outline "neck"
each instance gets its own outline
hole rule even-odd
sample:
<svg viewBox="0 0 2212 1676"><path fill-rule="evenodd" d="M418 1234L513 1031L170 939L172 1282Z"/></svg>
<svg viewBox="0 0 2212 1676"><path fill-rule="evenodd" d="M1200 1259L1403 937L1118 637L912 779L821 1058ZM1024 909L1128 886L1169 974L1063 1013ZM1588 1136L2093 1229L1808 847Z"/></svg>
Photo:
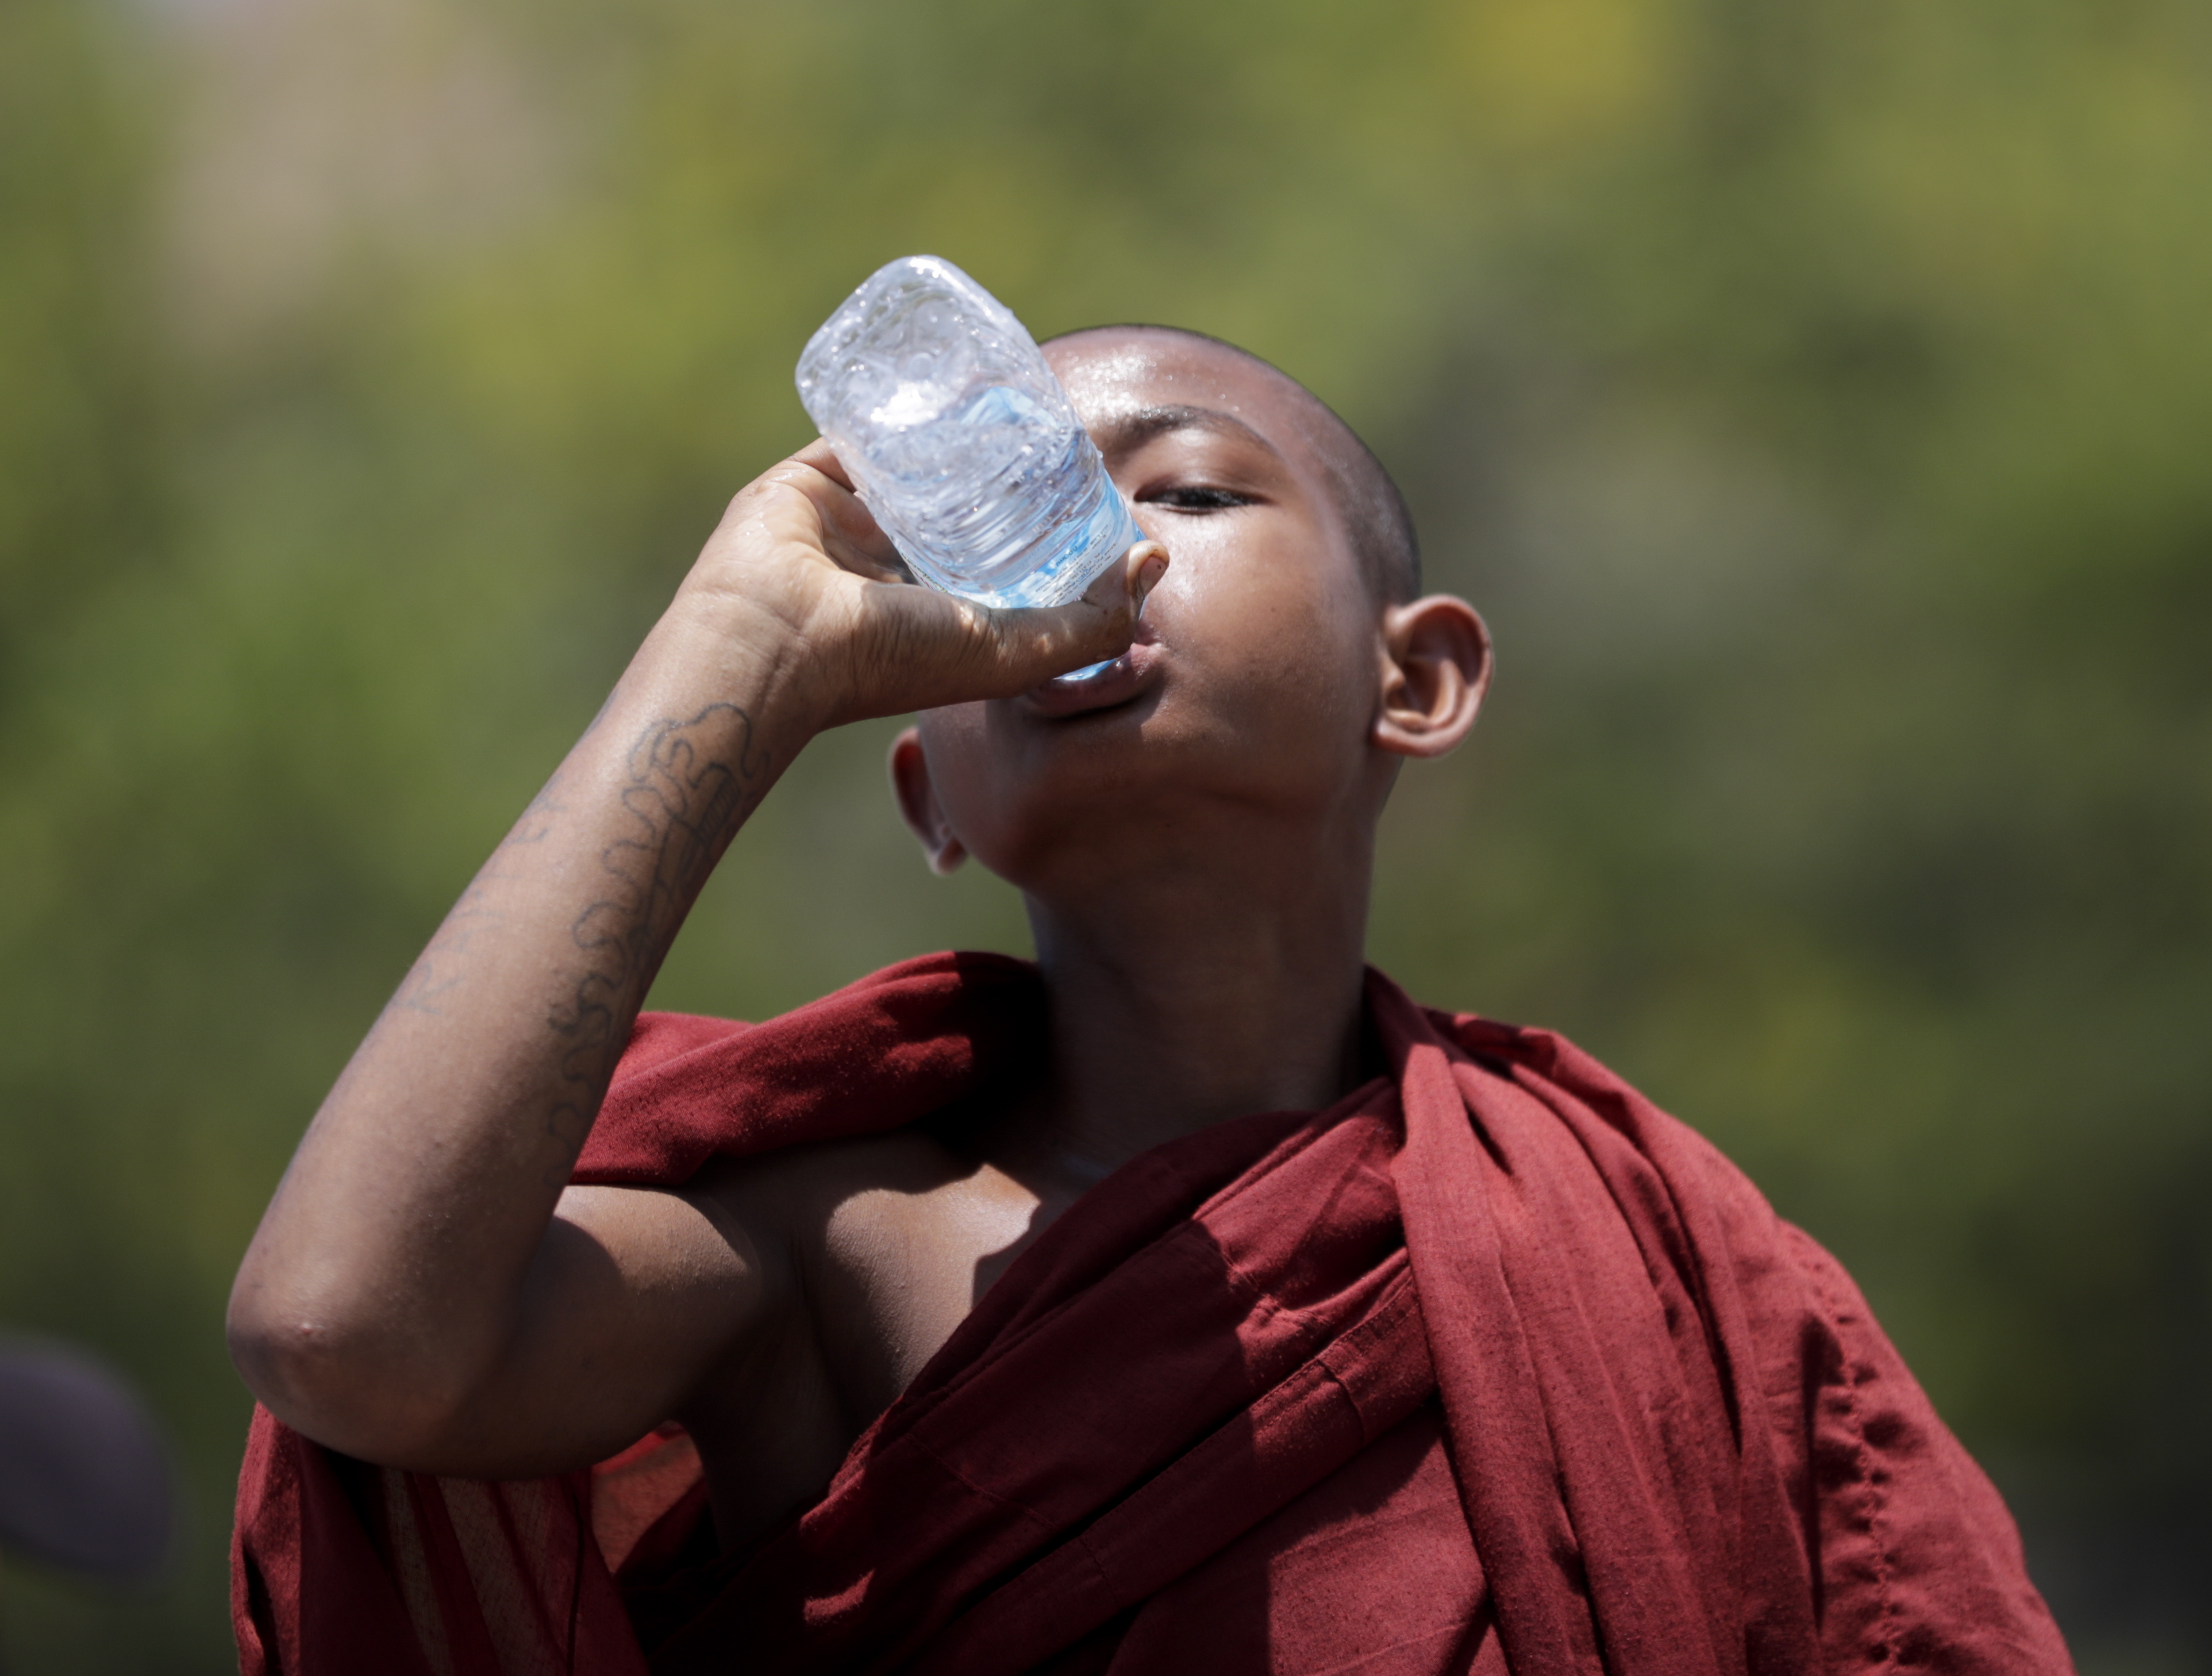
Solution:
<svg viewBox="0 0 2212 1676"><path fill-rule="evenodd" d="M1270 855L1251 845L1212 846L1212 863L1182 855L1073 902L1028 899L1040 962L1052 1004L1052 1079L1030 1135L1074 1171L1110 1169L1142 1151L1220 1120L1259 1111L1323 1108L1350 1090L1358 1075L1365 907L1371 866L1371 834L1363 829L1350 841Z"/></svg>

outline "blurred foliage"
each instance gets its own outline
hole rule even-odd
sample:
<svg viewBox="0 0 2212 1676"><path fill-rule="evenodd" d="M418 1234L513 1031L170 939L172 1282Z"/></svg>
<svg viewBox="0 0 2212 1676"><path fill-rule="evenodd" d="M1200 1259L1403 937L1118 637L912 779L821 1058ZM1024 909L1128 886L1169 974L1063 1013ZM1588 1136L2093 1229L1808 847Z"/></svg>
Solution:
<svg viewBox="0 0 2212 1676"><path fill-rule="evenodd" d="M600 698L730 491L807 434L788 377L804 336L871 266L917 249L951 256L1044 332L1110 319L1174 320L1249 344L1337 404L1401 473L1425 529L1432 577L1491 614L1503 671L1477 744L1402 783L1377 892L1376 957L1430 999L1562 1027L1713 1136L1852 1266L1946 1414L2005 1484L2087 1673L2211 1670L2212 1289L2212 16L2182 0L1552 0L1110 3L419 0L15 0L0 12L0 1321L90 1342L143 1383L187 1462L194 1525L167 1586L118 1600L14 1569L0 1576L0 1643L15 1670L226 1669L222 1546L246 1403L220 1344L228 1275L300 1126L416 946ZM927 946L1025 944L1017 902L988 877L933 880L895 828L874 726L821 740L739 841L660 983L658 1003L758 1017Z"/></svg>

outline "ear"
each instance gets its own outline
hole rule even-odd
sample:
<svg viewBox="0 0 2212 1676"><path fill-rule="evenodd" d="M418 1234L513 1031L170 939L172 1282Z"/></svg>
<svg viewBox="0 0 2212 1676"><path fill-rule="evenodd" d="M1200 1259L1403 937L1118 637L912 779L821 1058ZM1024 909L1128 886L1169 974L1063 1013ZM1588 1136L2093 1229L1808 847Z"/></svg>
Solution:
<svg viewBox="0 0 2212 1676"><path fill-rule="evenodd" d="M957 870L968 855L960 840L953 833L937 798L917 728L909 726L897 736L890 750L888 766L897 804L906 824L921 843L932 871L944 877Z"/></svg>
<svg viewBox="0 0 2212 1676"><path fill-rule="evenodd" d="M1386 608L1382 622L1383 641L1382 693L1371 737L1379 750L1404 757L1439 757L1454 749L1471 730L1491 678L1492 659L1491 638L1481 616L1465 600L1441 593Z"/></svg>

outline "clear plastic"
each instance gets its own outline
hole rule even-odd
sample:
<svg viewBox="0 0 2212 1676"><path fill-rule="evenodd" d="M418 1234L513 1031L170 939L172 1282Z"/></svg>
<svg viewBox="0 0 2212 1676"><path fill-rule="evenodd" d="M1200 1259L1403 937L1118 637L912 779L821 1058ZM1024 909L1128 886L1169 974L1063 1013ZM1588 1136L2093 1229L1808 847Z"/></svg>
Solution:
<svg viewBox="0 0 2212 1676"><path fill-rule="evenodd" d="M1013 313L956 265L932 256L893 260L866 280L806 343L795 377L801 401L917 580L990 606L1057 605L1075 598L1144 536L1035 342Z"/></svg>

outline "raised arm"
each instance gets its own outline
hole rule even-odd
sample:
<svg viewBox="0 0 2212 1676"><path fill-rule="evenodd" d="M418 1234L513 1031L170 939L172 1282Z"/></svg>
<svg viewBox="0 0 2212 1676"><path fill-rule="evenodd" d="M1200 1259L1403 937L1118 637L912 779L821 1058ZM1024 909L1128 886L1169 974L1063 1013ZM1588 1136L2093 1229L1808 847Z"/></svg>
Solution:
<svg viewBox="0 0 2212 1676"><path fill-rule="evenodd" d="M742 490L598 717L471 884L373 1027L309 1126L243 1260L229 1306L231 1353L251 1388L282 1419L333 1448L387 1465L484 1474L560 1470L605 1454L669 1415L710 1371L740 1352L773 1284L747 1237L708 1202L677 1193L563 1189L647 988L698 890L743 822L814 732L842 721L1013 692L1123 648L1165 556L1147 543L1076 605L996 614L897 580L895 556L824 445L816 444Z"/></svg>

